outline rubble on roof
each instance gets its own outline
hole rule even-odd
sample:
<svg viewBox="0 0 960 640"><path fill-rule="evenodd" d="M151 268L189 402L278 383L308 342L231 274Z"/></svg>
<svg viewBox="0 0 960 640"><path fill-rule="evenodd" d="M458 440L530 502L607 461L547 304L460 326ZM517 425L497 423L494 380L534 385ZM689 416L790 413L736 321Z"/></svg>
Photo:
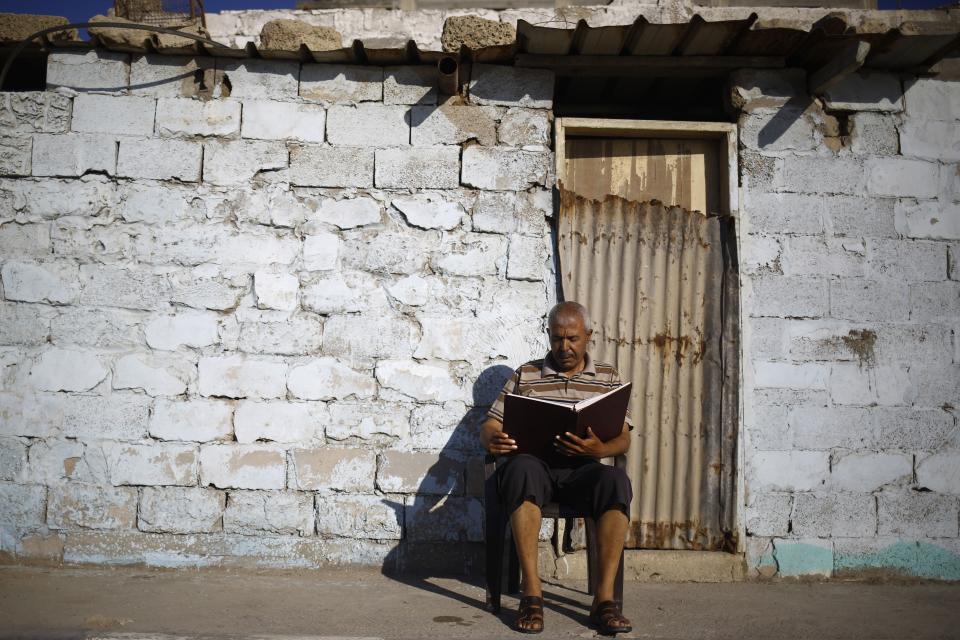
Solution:
<svg viewBox="0 0 960 640"><path fill-rule="evenodd" d="M191 47L195 41L171 34L160 33L139 29L127 29L118 27L92 26L87 30L107 47L115 50L126 51L140 51L152 44L159 49L177 49ZM114 16L95 15L88 20L92 23L120 23L139 24L133 21ZM172 26L168 28L203 36L207 35L201 26L195 23L188 23L182 25Z"/></svg>
<svg viewBox="0 0 960 640"><path fill-rule="evenodd" d="M485 48L512 44L516 36L516 29L512 24L495 21L474 16L450 16L444 22L441 43L444 52L457 52L464 46L472 50L477 50Z"/></svg>
<svg viewBox="0 0 960 640"><path fill-rule="evenodd" d="M312 51L330 51L342 48L342 36L336 29L320 26L313 26L299 20L287 19L276 19L268 22L263 26L260 36L261 48L268 50L294 51L305 45Z"/></svg>
<svg viewBox="0 0 960 640"><path fill-rule="evenodd" d="M60 16L4 13L0 13L0 43L16 43L21 41L38 31L52 27L69 24L67 18ZM47 38L52 41L65 40L74 40L79 36L76 29L63 30L48 34Z"/></svg>

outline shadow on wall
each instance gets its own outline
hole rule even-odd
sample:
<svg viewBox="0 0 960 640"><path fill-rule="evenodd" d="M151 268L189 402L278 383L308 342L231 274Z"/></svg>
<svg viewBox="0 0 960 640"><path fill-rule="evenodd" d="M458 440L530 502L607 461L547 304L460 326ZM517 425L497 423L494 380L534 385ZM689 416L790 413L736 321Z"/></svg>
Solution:
<svg viewBox="0 0 960 640"><path fill-rule="evenodd" d="M386 498L382 501L395 512L398 521L402 523L403 537L384 560L381 572L399 581L485 609L483 594L475 601L430 582L428 578L434 576L451 576L468 577L471 583L481 584L484 569L483 530L483 452L478 439L479 427L485 419L488 408L514 371L506 365L495 365L483 371L473 385L473 407L461 419L439 454L431 453L437 459L427 471L415 492L403 502Z"/></svg>

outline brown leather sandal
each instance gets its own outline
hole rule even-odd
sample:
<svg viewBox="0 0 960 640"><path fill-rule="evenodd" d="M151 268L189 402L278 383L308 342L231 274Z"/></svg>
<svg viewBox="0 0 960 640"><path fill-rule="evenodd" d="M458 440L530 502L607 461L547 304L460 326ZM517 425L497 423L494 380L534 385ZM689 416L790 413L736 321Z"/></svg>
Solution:
<svg viewBox="0 0 960 640"><path fill-rule="evenodd" d="M515 624L515 629L523 633L534 634L543 632L543 599L539 596L525 596L519 600L518 615ZM524 624L529 626L522 626Z"/></svg>
<svg viewBox="0 0 960 640"><path fill-rule="evenodd" d="M598 604L595 610L591 611L589 618L591 623L597 626L601 634L608 635L613 635L632 631L632 626L629 620L621 614L621 605L618 601L608 600Z"/></svg>

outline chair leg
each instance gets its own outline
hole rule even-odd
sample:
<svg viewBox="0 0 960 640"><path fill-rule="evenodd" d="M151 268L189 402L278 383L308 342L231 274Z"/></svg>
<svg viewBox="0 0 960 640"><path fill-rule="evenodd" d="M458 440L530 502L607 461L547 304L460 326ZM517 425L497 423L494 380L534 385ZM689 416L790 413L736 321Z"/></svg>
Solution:
<svg viewBox="0 0 960 640"><path fill-rule="evenodd" d="M487 509L486 518L486 549L487 604L492 612L499 613L501 608L501 602L503 571L503 561L504 541L506 530L506 522L499 507L494 506Z"/></svg>
<svg viewBox="0 0 960 640"><path fill-rule="evenodd" d="M599 570L599 554L596 524L595 520L590 517L583 517L587 547L588 594L593 595L596 593Z"/></svg>
<svg viewBox="0 0 960 640"><path fill-rule="evenodd" d="M508 553L507 588L507 593L512 595L520 592L520 573L519 560L515 541L511 534Z"/></svg>

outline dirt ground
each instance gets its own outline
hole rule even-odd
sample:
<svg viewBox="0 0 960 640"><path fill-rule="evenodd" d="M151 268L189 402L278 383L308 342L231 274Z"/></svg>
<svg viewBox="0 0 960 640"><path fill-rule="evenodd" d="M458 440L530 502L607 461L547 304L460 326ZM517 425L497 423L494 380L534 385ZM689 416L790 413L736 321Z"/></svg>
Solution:
<svg viewBox="0 0 960 640"><path fill-rule="evenodd" d="M516 600L506 596L500 618L485 610L483 584L451 578L393 579L371 569L299 571L105 569L17 567L0 567L0 638L121 638L128 640L188 638L424 638L520 638L509 627ZM960 638L960 584L786 583L703 584L626 583L625 612L634 622L634 632L619 637L671 639L707 638L834 638L895 639ZM583 582L545 584L548 605L543 638L589 638L597 635L584 625L589 601Z"/></svg>

